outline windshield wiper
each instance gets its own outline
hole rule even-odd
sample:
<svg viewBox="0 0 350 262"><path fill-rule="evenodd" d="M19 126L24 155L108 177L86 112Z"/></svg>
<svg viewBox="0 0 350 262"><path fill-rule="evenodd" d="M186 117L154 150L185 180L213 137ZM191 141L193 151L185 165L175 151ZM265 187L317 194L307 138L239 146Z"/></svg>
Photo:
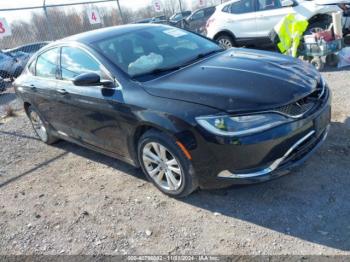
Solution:
<svg viewBox="0 0 350 262"><path fill-rule="evenodd" d="M215 53L224 51L224 49L217 49L205 53L201 53L197 55L193 58L183 64L174 66L161 68L157 68L153 70L146 72L134 75L133 78L137 77L141 77L147 75L155 75L169 71L173 71L178 70L193 63L198 60L208 56Z"/></svg>
<svg viewBox="0 0 350 262"><path fill-rule="evenodd" d="M171 67L157 68L151 71L146 73L147 74L157 74L169 71L173 71L177 70L181 68L181 66L173 66Z"/></svg>
<svg viewBox="0 0 350 262"><path fill-rule="evenodd" d="M157 68L153 70L146 72L138 74L137 74L133 76L134 78L137 77L148 75L155 75L165 72L170 71L174 71L179 69L183 66L173 66L171 67Z"/></svg>
<svg viewBox="0 0 350 262"><path fill-rule="evenodd" d="M186 66L191 64L199 60L215 53L221 52L225 50L223 49L215 49L217 50L213 50L205 53L201 53L197 55L193 58L186 62L183 66Z"/></svg>

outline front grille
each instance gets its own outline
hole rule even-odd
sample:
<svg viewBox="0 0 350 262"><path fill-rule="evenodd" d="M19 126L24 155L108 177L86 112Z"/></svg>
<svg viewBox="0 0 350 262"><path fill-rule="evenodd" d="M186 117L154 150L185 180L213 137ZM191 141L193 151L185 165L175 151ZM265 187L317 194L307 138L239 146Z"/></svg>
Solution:
<svg viewBox="0 0 350 262"><path fill-rule="evenodd" d="M310 110L315 106L315 102L311 101L307 101L306 97L292 104L287 105L276 109L277 112L290 116L295 117L301 116L308 112Z"/></svg>
<svg viewBox="0 0 350 262"><path fill-rule="evenodd" d="M280 107L275 109L274 111L278 112L285 115L296 118L300 117L311 111L313 109L317 107L323 100L326 94L325 90L326 90L325 86L323 82L320 82L317 87L315 91L309 95L291 104Z"/></svg>

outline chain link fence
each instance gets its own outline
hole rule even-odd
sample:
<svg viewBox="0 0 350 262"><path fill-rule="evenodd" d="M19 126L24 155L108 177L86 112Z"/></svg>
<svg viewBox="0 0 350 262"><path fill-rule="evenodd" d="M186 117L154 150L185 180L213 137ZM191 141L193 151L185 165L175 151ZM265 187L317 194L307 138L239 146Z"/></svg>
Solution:
<svg viewBox="0 0 350 262"><path fill-rule="evenodd" d="M13 110L21 109L21 105L16 99L12 85L13 80L19 75L25 66L31 55L50 42L75 34L100 28L129 23L152 17L163 16L169 17L176 12L182 10L186 10L199 8L198 4L198 0L161 0L163 4L163 8L162 12L156 12L151 0L137 1L143 5L137 8L133 8L130 4L130 0L81 0L80 2L64 4L45 4L45 0L43 0L43 4L40 6L6 9L0 6L0 120L6 115L11 115ZM223 0L205 0L206 6L216 5L225 1ZM9 32L4 34L5 29ZM192 2L192 6L188 1Z"/></svg>

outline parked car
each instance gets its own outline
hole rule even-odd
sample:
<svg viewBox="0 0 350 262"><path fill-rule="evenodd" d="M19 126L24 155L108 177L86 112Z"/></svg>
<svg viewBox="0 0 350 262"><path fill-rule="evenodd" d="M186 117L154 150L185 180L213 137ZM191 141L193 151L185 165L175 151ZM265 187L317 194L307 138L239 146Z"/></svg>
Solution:
<svg viewBox="0 0 350 262"><path fill-rule="evenodd" d="M32 43L28 44L13 48L9 49L3 50L4 53L6 53L14 55L19 52L30 54L33 54L39 50L43 47L50 43L49 41L42 41L44 42L40 42Z"/></svg>
<svg viewBox="0 0 350 262"><path fill-rule="evenodd" d="M0 79L0 93L4 92L6 89L6 85L4 80L1 76Z"/></svg>
<svg viewBox="0 0 350 262"><path fill-rule="evenodd" d="M22 62L15 58L9 55L2 52L0 52L0 77L5 78L13 78L18 77L21 73L25 65Z"/></svg>
<svg viewBox="0 0 350 262"><path fill-rule="evenodd" d="M349 34L350 34L350 0L317 0L314 2L318 5L335 5L339 7L343 10L344 32L343 30L344 35ZM298 0L301 1L303 0Z"/></svg>
<svg viewBox="0 0 350 262"><path fill-rule="evenodd" d="M135 24L144 23L150 23L167 24L168 22L168 20L166 16L156 16L158 17L147 18L134 22Z"/></svg>
<svg viewBox="0 0 350 262"><path fill-rule="evenodd" d="M153 18L147 18L143 19L133 22L137 24L138 23L151 23L152 19Z"/></svg>
<svg viewBox="0 0 350 262"><path fill-rule="evenodd" d="M61 138L125 161L141 169L160 191L175 197L187 196L198 187L209 188L264 181L281 176L304 161L325 139L330 121L330 91L322 77L312 66L297 59L270 52L245 49L224 50L216 43L206 38L181 29L164 25L134 24L91 31L58 41L45 47L30 60L24 72L15 82L15 91L24 102L24 108L39 138L48 145Z"/></svg>
<svg viewBox="0 0 350 262"><path fill-rule="evenodd" d="M208 21L206 26L207 36L219 42L223 47L228 48L238 45L250 45L257 46L271 44L269 34L277 23L286 15L290 13L296 13L306 18L309 22L309 30L316 27L328 27L332 21L331 14L333 12L342 11L337 5L318 5L314 2L306 1L299 3L293 0L234 0L218 6L215 13Z"/></svg>
<svg viewBox="0 0 350 262"><path fill-rule="evenodd" d="M154 17L152 18L151 23L167 24L168 23L168 19L167 17L163 15L164 16L160 16Z"/></svg>
<svg viewBox="0 0 350 262"><path fill-rule="evenodd" d="M14 78L19 76L29 59L33 54L49 43L50 42L36 42L38 43L33 43L25 45L10 49L2 50L0 54L1 58L0 67L0 76L7 78L8 77Z"/></svg>
<svg viewBox="0 0 350 262"><path fill-rule="evenodd" d="M177 26L179 22L180 22L184 19L185 19L189 16L191 15L191 11L184 11L176 13L169 18L169 24L172 25Z"/></svg>
<svg viewBox="0 0 350 262"><path fill-rule="evenodd" d="M208 19L212 16L215 11L215 7L213 5L212 7L202 8L204 9L199 9L193 12L189 17L184 20L185 28L188 30L198 33L202 34L205 33L205 27Z"/></svg>

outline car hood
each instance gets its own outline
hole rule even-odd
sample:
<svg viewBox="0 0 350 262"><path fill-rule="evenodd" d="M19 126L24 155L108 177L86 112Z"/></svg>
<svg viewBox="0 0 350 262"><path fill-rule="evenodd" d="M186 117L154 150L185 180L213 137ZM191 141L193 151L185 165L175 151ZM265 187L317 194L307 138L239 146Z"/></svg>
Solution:
<svg viewBox="0 0 350 262"><path fill-rule="evenodd" d="M322 4L322 2L314 1L299 1L299 6L298 4L295 8L294 6L293 9L297 14L302 16L303 17L308 20L312 17L318 14L330 14L334 12L338 12L338 11L342 12L342 9L340 8L336 5Z"/></svg>
<svg viewBox="0 0 350 262"><path fill-rule="evenodd" d="M208 58L172 73L147 82L143 83L145 90L151 94L156 96L185 101L204 105L228 112L233 112L256 111L270 109L285 105L296 101L315 91L317 84L321 81L319 73L310 65L299 60L270 52L242 49L231 49Z"/></svg>

